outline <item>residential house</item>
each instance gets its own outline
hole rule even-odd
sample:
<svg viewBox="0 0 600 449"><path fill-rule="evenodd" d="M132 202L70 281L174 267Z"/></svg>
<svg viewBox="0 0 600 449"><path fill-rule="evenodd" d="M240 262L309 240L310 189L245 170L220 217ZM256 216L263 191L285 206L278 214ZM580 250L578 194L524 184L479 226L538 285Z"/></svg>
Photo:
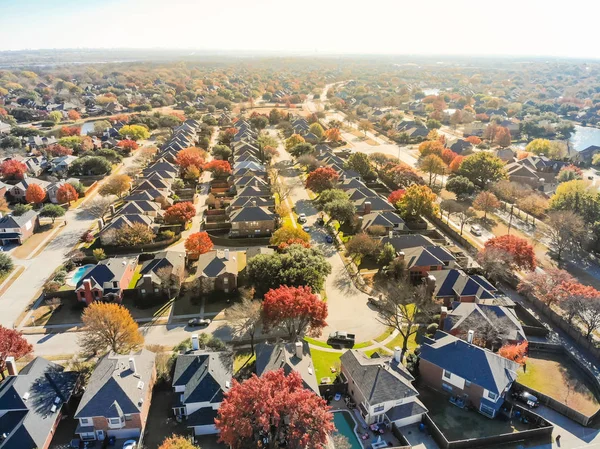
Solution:
<svg viewBox="0 0 600 449"><path fill-rule="evenodd" d="M12 215L8 215L0 217L0 243L3 245L7 245L12 243L21 244L31 236L39 227L39 218L37 212L30 210L19 216Z"/></svg>
<svg viewBox="0 0 600 449"><path fill-rule="evenodd" d="M482 137L488 125L487 123L479 122L471 122L473 123L468 123L464 125L463 135L466 137L473 136Z"/></svg>
<svg viewBox="0 0 600 449"><path fill-rule="evenodd" d="M185 273L185 253L180 251L175 251L167 250L155 254L153 259L148 260L143 263L140 272L140 277L135 287L142 296L147 296L165 294L169 295L169 291L173 286L180 285Z"/></svg>
<svg viewBox="0 0 600 449"><path fill-rule="evenodd" d="M428 411L418 398L418 393L412 384L414 378L400 362L400 348L396 349L393 357L381 357L369 358L362 352L355 350L347 350L341 357L341 380L347 384L348 392L367 424L379 423L394 424L399 427L420 423L423 415Z"/></svg>
<svg viewBox="0 0 600 449"><path fill-rule="evenodd" d="M484 300L494 298L497 290L485 277L477 275L468 275L463 271L459 269L451 269L447 270L435 270L430 272L427 277L427 282L429 290L434 298L439 300L443 300L445 305L449 306L454 302L465 302L478 303Z"/></svg>
<svg viewBox="0 0 600 449"><path fill-rule="evenodd" d="M426 337L421 347L419 367L420 381L436 390L446 392L462 403L471 404L482 414L490 418L494 418L502 406L505 397L517 377L518 364L481 347L472 344L474 334L470 333L466 341L441 331L437 331L433 339Z"/></svg>
<svg viewBox="0 0 600 449"><path fill-rule="evenodd" d="M408 270L411 281L418 282L427 277L430 272L452 268L455 266L456 259L451 253L442 246L434 245L425 247L422 246L418 247L408 248L398 254L398 259L405 261L406 270Z"/></svg>
<svg viewBox="0 0 600 449"><path fill-rule="evenodd" d="M75 292L79 301L84 302L88 305L96 300L108 300L121 303L124 290L128 288L137 266L137 257L119 257L106 259L91 267L84 273L76 285Z"/></svg>
<svg viewBox="0 0 600 449"><path fill-rule="evenodd" d="M57 176L63 176L67 174L69 168L74 161L78 159L78 156L68 155L56 157L51 160L49 164L50 166L50 172Z"/></svg>
<svg viewBox="0 0 600 449"><path fill-rule="evenodd" d="M26 202L26 192L28 187L33 184L38 184L45 192L50 184L50 182L34 178L26 177L21 181L8 190L9 197L11 198L13 202L18 202L22 203Z"/></svg>
<svg viewBox="0 0 600 449"><path fill-rule="evenodd" d="M473 148L473 145L469 142L463 139L458 139L451 145L450 146L450 150L451 150L457 154L460 155L469 151Z"/></svg>
<svg viewBox="0 0 600 449"><path fill-rule="evenodd" d="M309 345L307 341L299 341L292 343L285 343L279 342L274 344L262 343L256 346L256 374L261 377L265 372L283 369L285 374L288 375L293 371L297 372L302 376L304 388L310 389L318 395L320 395L314 366Z"/></svg>
<svg viewBox="0 0 600 449"><path fill-rule="evenodd" d="M63 367L40 357L36 357L18 372L15 361L13 357L7 357L6 362L8 376L0 385L0 449L48 449L58 425L70 412L71 400L79 385L80 374L76 372L64 371Z"/></svg>
<svg viewBox="0 0 600 449"><path fill-rule="evenodd" d="M39 176L45 171L48 166L48 162L46 158L42 156L35 156L26 158L22 161L27 168L27 172L29 176L35 177Z"/></svg>
<svg viewBox="0 0 600 449"><path fill-rule="evenodd" d="M0 135L7 134L9 134L11 130L11 126L9 124L2 122L0 122Z"/></svg>
<svg viewBox="0 0 600 449"><path fill-rule="evenodd" d="M386 234L395 231L404 231L407 229L404 221L397 213L390 211L384 211L380 212L372 212L363 216L362 219L362 230L367 231L374 226L378 226L383 227Z"/></svg>
<svg viewBox="0 0 600 449"><path fill-rule="evenodd" d="M570 157L574 162L584 164L591 164L593 158L596 154L600 154L600 146L592 145L578 152L577 151Z"/></svg>
<svg viewBox="0 0 600 449"><path fill-rule="evenodd" d="M48 196L48 200L55 204L59 203L57 196L59 188L66 184L70 184L79 183L78 179L74 178L70 178L63 181L53 182L48 185L46 189Z"/></svg>
<svg viewBox="0 0 600 449"><path fill-rule="evenodd" d="M192 351L178 355L176 359L172 385L176 398L173 407L174 415L184 421L187 427L193 429L194 435L216 434L218 431L214 422L225 394L231 387L233 372L233 358L231 353L225 352L205 352L199 350L198 335L192 335Z"/></svg>
<svg viewBox="0 0 600 449"><path fill-rule="evenodd" d="M274 231L277 225L277 216L265 207L255 206L249 206L234 210L230 213L229 220L231 224L230 237L249 237L258 236L256 237L270 236Z"/></svg>
<svg viewBox="0 0 600 449"><path fill-rule="evenodd" d="M83 441L96 440L102 441L111 436L121 439L138 438L143 434L147 419L152 396L152 390L156 379L155 358L156 354L143 348L140 352L122 355L111 352L100 359L89 380L74 417L79 421L75 432Z"/></svg>
<svg viewBox="0 0 600 449"><path fill-rule="evenodd" d="M232 292L237 289L238 273L238 255L236 251L232 252L228 249L222 250L218 250L210 251L199 256L197 266L196 276L200 281L203 292L209 292L217 290L226 293Z"/></svg>

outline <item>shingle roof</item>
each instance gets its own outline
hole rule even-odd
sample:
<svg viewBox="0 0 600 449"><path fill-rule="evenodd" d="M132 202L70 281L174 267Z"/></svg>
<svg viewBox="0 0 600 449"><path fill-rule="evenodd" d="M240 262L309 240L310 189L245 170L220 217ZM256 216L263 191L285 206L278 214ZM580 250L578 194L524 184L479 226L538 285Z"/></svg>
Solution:
<svg viewBox="0 0 600 449"><path fill-rule="evenodd" d="M265 343L257 345L256 352L256 372L259 377L265 372L283 369L286 375L290 374L293 371L299 372L301 375L306 388L310 388L319 395L318 383L309 345L306 341L302 341L302 350L303 354L302 358L296 357L296 350L295 343L278 343L273 345Z"/></svg>
<svg viewBox="0 0 600 449"><path fill-rule="evenodd" d="M238 274L238 269L237 256L236 252L230 252L229 260L225 259L224 253L219 251L211 251L201 255L200 256L197 263L197 271L198 275L203 275L209 278L214 278L224 273Z"/></svg>
<svg viewBox="0 0 600 449"><path fill-rule="evenodd" d="M19 216L11 215L7 215L0 218L0 228L20 228L23 226L29 221L37 216L37 212L33 211L34 210L30 210Z"/></svg>
<svg viewBox="0 0 600 449"><path fill-rule="evenodd" d="M407 403L395 406L388 410L386 414L390 421L395 421L412 416L428 412L424 405L416 398L415 400Z"/></svg>
<svg viewBox="0 0 600 449"><path fill-rule="evenodd" d="M506 338L510 340L519 341L527 340L521 324L515 314L511 309L497 305L490 305L471 303L457 303L453 305L453 309L448 315L443 324L444 330L448 332L455 329L461 329L465 330L463 324L471 317L478 321L486 321L493 325L501 326L506 333ZM496 323L488 317L488 314L496 317L501 321Z"/></svg>
<svg viewBox="0 0 600 449"><path fill-rule="evenodd" d="M219 403L223 401L223 393L229 390L233 372L233 363L232 354L228 352L192 352L177 356L172 384L173 387L180 386L185 386L181 399L181 404L186 404L202 402Z"/></svg>
<svg viewBox="0 0 600 449"><path fill-rule="evenodd" d="M234 223L235 222L260 221L267 221L275 219L275 214L271 212L265 207L252 206L248 206L234 211L230 214L230 222Z"/></svg>

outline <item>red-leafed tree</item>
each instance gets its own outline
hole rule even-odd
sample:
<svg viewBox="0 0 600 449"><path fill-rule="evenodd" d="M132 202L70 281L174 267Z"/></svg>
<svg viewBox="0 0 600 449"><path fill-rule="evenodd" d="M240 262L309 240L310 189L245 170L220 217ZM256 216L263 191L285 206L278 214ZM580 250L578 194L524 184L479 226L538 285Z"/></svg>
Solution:
<svg viewBox="0 0 600 449"><path fill-rule="evenodd" d="M81 117L78 111L74 110L69 110L71 111L68 111L67 115L69 119L74 121L77 120L81 119Z"/></svg>
<svg viewBox="0 0 600 449"><path fill-rule="evenodd" d="M118 142L117 146L123 150L124 151L128 153L139 148L139 145L134 141L129 139L125 139Z"/></svg>
<svg viewBox="0 0 600 449"><path fill-rule="evenodd" d="M77 201L79 196L76 190L73 185L67 183L58 188L56 196L58 203L62 204L67 203L70 205L72 201Z"/></svg>
<svg viewBox="0 0 600 449"><path fill-rule="evenodd" d="M534 250L532 245L527 242L527 240L511 235L503 235L505 236L496 237L489 240L485 244L485 249L494 248L501 250L511 255L516 268L532 271L536 268L536 259Z"/></svg>
<svg viewBox="0 0 600 449"><path fill-rule="evenodd" d="M74 127L64 126L60 129L59 133L60 137L77 136L81 135L81 128L79 127Z"/></svg>
<svg viewBox="0 0 600 449"><path fill-rule="evenodd" d="M28 203L36 204L41 204L46 198L47 194L45 190L40 186L36 184L30 184L26 190L25 198Z"/></svg>
<svg viewBox="0 0 600 449"><path fill-rule="evenodd" d="M462 163L464 159L464 156L457 155L452 161L449 165L449 170L453 173L454 173L458 172Z"/></svg>
<svg viewBox="0 0 600 449"><path fill-rule="evenodd" d="M9 114L8 113L4 108L0 107L0 117L5 117Z"/></svg>
<svg viewBox="0 0 600 449"><path fill-rule="evenodd" d="M280 243L278 246L278 250L282 251L289 247L289 246L298 244L306 248L310 248L310 242L308 242L299 238L293 238Z"/></svg>
<svg viewBox="0 0 600 449"><path fill-rule="evenodd" d="M327 325L326 320L328 312L326 303L317 297L309 286L290 287L283 285L277 288L269 290L264 296L263 305L263 322L266 331L279 328L286 331L290 340L294 341L308 333L316 336L320 335L322 328Z"/></svg>
<svg viewBox="0 0 600 449"><path fill-rule="evenodd" d="M213 160L206 164L205 163L204 169L207 171L212 172L215 178L220 178L225 177L230 175L232 171L229 162L221 160Z"/></svg>
<svg viewBox="0 0 600 449"><path fill-rule="evenodd" d="M402 198L406 193L406 189L399 189L390 193L388 197L388 202L393 205L395 206Z"/></svg>
<svg viewBox="0 0 600 449"><path fill-rule="evenodd" d="M481 144L482 140L479 137L475 136L470 136L465 139L465 140L473 145L477 145Z"/></svg>
<svg viewBox="0 0 600 449"><path fill-rule="evenodd" d="M11 329L6 328L0 325L0 372L2 379L6 378L4 372L6 368L6 358L10 356L14 357L15 359L19 359L32 352L33 348L22 335L21 332Z"/></svg>
<svg viewBox="0 0 600 449"><path fill-rule="evenodd" d="M176 162L183 170L191 166L193 166L201 170L204 164L205 160L205 152L198 148L194 147L190 147L182 150L177 153Z"/></svg>
<svg viewBox="0 0 600 449"><path fill-rule="evenodd" d="M220 433L220 440L233 449L257 448L276 449L284 442L287 449L320 449L326 446L328 437L334 429L332 413L326 401L309 389L305 388L300 373L293 371L287 375L282 368L278 370L265 372L260 378L255 375L241 383L233 380L232 386L219 408L215 424Z"/></svg>
<svg viewBox="0 0 600 449"><path fill-rule="evenodd" d="M332 189L337 183L339 176L333 168L329 167L320 167L315 170L308 175L306 182L306 188L307 188L317 193L320 193L325 190Z"/></svg>
<svg viewBox="0 0 600 449"><path fill-rule="evenodd" d="M550 267L541 272L533 271L527 274L519 283L517 289L519 293L527 295L532 295L545 303L549 306L563 298L557 296L556 288L563 283L572 283L577 281L566 271L556 268Z"/></svg>
<svg viewBox="0 0 600 449"><path fill-rule="evenodd" d="M443 160L446 165L450 165L453 160L458 156L458 154L448 148L445 148L442 152L441 159Z"/></svg>
<svg viewBox="0 0 600 449"><path fill-rule="evenodd" d="M174 205L168 208L165 212L164 218L165 222L170 223L184 224L192 219L196 214L196 210L194 205L190 202L182 202Z"/></svg>
<svg viewBox="0 0 600 449"><path fill-rule="evenodd" d="M186 250L189 258L195 260L202 254L209 252L213 247L213 243L207 233L208 232L197 232L189 235L184 244Z"/></svg>
<svg viewBox="0 0 600 449"><path fill-rule="evenodd" d="M9 179L22 180L27 170L27 166L23 163L13 159L5 161L0 165L0 171L5 179Z"/></svg>
<svg viewBox="0 0 600 449"><path fill-rule="evenodd" d="M498 351L498 355L515 362L521 365L525 365L527 361L528 348L528 344L527 340L517 344L510 344L502 346Z"/></svg>
<svg viewBox="0 0 600 449"><path fill-rule="evenodd" d="M494 138L494 142L498 145L504 148L505 148L511 145L511 141L512 139L511 134L509 129L505 127L499 127L495 134Z"/></svg>
<svg viewBox="0 0 600 449"><path fill-rule="evenodd" d="M46 151L49 156L55 157L71 155L73 154L73 150L72 149L59 144L55 144L47 147Z"/></svg>

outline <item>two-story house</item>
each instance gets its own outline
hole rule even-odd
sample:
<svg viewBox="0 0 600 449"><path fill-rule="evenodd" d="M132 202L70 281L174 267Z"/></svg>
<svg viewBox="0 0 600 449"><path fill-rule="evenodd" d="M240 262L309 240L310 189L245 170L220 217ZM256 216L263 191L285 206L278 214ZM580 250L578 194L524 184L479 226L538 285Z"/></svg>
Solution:
<svg viewBox="0 0 600 449"><path fill-rule="evenodd" d="M87 270L76 284L75 293L79 301L84 302L88 305L95 300L108 300L121 303L124 289L128 288L137 266L137 257L122 257L120 258L111 258L101 261L96 265L91 267Z"/></svg>
<svg viewBox="0 0 600 449"><path fill-rule="evenodd" d="M50 182L34 178L26 178L8 190L8 193L13 202L22 203L26 202L26 192L28 187L33 184L37 184L39 186L45 191L50 184Z"/></svg>
<svg viewBox="0 0 600 449"><path fill-rule="evenodd" d="M155 254L154 258L144 262L140 271L141 276L136 285L136 288L142 296L146 296L168 294L168 291L178 284L180 285L184 275L185 267L185 253L180 251L168 251L170 250Z"/></svg>
<svg viewBox="0 0 600 449"><path fill-rule="evenodd" d="M227 249L223 250L218 250L210 251L198 257L196 276L201 284L204 292L217 290L225 293L229 293L237 290L238 274L239 269L238 262L238 254Z"/></svg>
<svg viewBox="0 0 600 449"><path fill-rule="evenodd" d="M369 358L363 353L356 350L348 350L341 357L341 380L347 383L348 392L357 406L362 416L367 424L379 423L390 424L394 423L399 427L421 422L422 415L428 411L418 398L418 392L412 385L414 378L400 362L400 348L395 348L394 357L383 357Z"/></svg>
<svg viewBox="0 0 600 449"><path fill-rule="evenodd" d="M74 417L79 421L75 432L83 441L96 440L102 441L107 437L113 436L117 438L139 438L143 433L146 423L151 401L153 387L156 377L155 360L156 354L143 348L140 352L124 355L110 353L100 359L89 380Z"/></svg>
<svg viewBox="0 0 600 449"><path fill-rule="evenodd" d="M427 282L428 290L434 298L444 301L444 305L448 307L454 302L466 302L477 303L481 301L494 298L497 290L485 277L478 275L467 275L464 271L454 268L446 270L434 270L430 271L427 277Z"/></svg>
<svg viewBox="0 0 600 449"><path fill-rule="evenodd" d="M266 207L252 206L247 206L230 212L229 220L231 224L230 237L263 237L270 236L275 230L277 223L277 216Z"/></svg>
<svg viewBox="0 0 600 449"><path fill-rule="evenodd" d="M192 351L177 356L172 384L176 398L173 407L174 415L184 420L187 427L193 429L194 435L217 434L217 430L214 423L218 410L226 392L230 390L233 373L233 361L232 354L227 352L205 352L199 350L198 335L192 335Z"/></svg>
<svg viewBox="0 0 600 449"><path fill-rule="evenodd" d="M7 245L12 243L21 244L31 236L36 231L39 226L39 218L37 212L30 210L19 216L12 215L0 216L0 243L3 245Z"/></svg>
<svg viewBox="0 0 600 449"><path fill-rule="evenodd" d="M481 347L472 344L473 334L471 330L466 341L441 331L437 331L433 339L426 338L421 347L419 367L420 379L423 383L436 390L450 394L457 403L472 404L480 413L490 418L494 418L504 402L504 398L517 377L518 364Z"/></svg>

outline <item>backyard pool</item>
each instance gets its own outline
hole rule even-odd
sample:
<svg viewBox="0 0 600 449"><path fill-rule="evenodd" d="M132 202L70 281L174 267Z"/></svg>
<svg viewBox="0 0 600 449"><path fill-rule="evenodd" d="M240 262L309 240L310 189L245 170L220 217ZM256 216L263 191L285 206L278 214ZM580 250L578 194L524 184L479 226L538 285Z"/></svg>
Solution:
<svg viewBox="0 0 600 449"><path fill-rule="evenodd" d="M82 278L84 274L89 268L94 266L93 264L89 264L80 267L76 269L71 278L68 282L68 284L72 286L76 286L80 279Z"/></svg>
<svg viewBox="0 0 600 449"><path fill-rule="evenodd" d="M338 433L346 437L348 440L351 449L362 449L362 446L354 430L356 426L356 424L353 418L349 412L345 411L334 412L333 415L334 424L336 428Z"/></svg>

